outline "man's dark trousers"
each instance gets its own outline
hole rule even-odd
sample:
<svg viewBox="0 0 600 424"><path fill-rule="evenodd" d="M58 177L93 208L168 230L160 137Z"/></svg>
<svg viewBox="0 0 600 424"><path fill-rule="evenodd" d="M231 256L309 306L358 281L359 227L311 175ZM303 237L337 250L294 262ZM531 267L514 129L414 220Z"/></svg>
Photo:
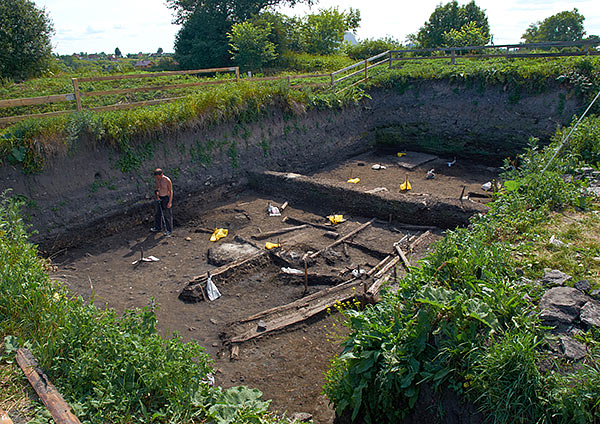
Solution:
<svg viewBox="0 0 600 424"><path fill-rule="evenodd" d="M163 216L165 221L166 231L172 232L172 213L171 208L167 208L169 201L169 195L165 196L161 196L156 203L155 216L155 221L154 228L158 229L162 229Z"/></svg>

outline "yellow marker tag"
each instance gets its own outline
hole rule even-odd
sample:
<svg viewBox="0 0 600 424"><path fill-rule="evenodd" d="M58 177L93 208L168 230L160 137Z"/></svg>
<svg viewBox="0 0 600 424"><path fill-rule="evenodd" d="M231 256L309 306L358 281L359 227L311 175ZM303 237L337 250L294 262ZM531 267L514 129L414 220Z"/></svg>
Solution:
<svg viewBox="0 0 600 424"><path fill-rule="evenodd" d="M407 177L405 181L402 185L401 183L400 190L403 191L408 191L412 189L412 187Z"/></svg>
<svg viewBox="0 0 600 424"><path fill-rule="evenodd" d="M360 178L352 178L347 180L348 183L357 184L359 181L360 183Z"/></svg>
<svg viewBox="0 0 600 424"><path fill-rule="evenodd" d="M333 224L337 224L345 221L345 218L344 220L343 215L332 215L327 217L330 221Z"/></svg>
<svg viewBox="0 0 600 424"><path fill-rule="evenodd" d="M215 242L227 236L228 234L228 229L218 228L213 232L213 233L210 238L211 243L212 242Z"/></svg>
<svg viewBox="0 0 600 424"><path fill-rule="evenodd" d="M406 155L406 153L402 152L398 152L397 155L399 157L407 156Z"/></svg>
<svg viewBox="0 0 600 424"><path fill-rule="evenodd" d="M266 242L265 247L267 250L271 250L271 249L280 247L281 245L279 243L275 244L277 243Z"/></svg>

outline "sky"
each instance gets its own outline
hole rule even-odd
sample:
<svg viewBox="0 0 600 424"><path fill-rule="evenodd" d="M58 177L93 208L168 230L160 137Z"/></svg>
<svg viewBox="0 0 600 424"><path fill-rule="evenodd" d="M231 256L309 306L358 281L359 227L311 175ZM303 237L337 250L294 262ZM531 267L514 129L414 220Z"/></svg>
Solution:
<svg viewBox="0 0 600 424"><path fill-rule="evenodd" d="M53 22L56 32L52 40L54 52L59 54L113 52L118 46L122 53L155 52L160 48L167 52L172 52L176 33L180 27L172 24L172 13L165 5L164 0L34 0L37 6L45 8ZM351 7L361 12L361 25L356 31L357 40L390 36L404 42L408 34L417 32L441 0L400 1L396 0L321 0L311 9L304 5L280 8L283 13L290 15L300 15L335 6L344 9ZM575 8L585 16L584 26L588 34L600 35L600 0L476 0L477 5L486 11L495 44L509 44L521 42L520 37L530 24L544 19L556 13ZM459 0L459 4L466 4L466 0Z"/></svg>

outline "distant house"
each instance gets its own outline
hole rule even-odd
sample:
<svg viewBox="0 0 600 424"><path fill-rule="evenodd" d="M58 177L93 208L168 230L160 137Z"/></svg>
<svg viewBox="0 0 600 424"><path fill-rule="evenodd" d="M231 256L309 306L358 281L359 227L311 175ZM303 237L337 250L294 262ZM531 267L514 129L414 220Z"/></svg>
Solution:
<svg viewBox="0 0 600 424"><path fill-rule="evenodd" d="M139 60L141 61L137 61L134 65L135 68L142 69L153 67L155 65L153 61L147 60Z"/></svg>

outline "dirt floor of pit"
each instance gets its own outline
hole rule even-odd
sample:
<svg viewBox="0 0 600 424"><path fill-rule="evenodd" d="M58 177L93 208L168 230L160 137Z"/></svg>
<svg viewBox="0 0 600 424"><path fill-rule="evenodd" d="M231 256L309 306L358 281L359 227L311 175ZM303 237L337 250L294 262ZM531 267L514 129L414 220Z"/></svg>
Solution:
<svg viewBox="0 0 600 424"><path fill-rule="evenodd" d="M52 259L57 267L52 277L63 282L74 292L89 300L93 295L98 306L115 308L119 313L126 309L147 306L153 297L158 308L159 330L166 337L177 331L187 340L194 340L204 347L214 360L216 384L223 386L246 385L259 388L267 399L273 399L272 408L279 411L312 413L316 423L332 423L335 414L322 393L323 375L331 358L340 351L339 341L344 332L339 323L339 316L322 314L282 332L241 344L239 359L231 362L229 346L224 346L222 336L229 331L228 324L257 312L302 298L304 289L300 282L295 283L277 278L280 269L274 265L258 266L219 286L223 297L214 302L184 303L177 296L194 276L215 268L207 263L207 250L211 245L208 234L196 231L200 228L228 227L230 234L220 242L232 241L236 235L248 240L254 234L286 227L279 217L267 217L266 208L268 201L280 206L285 200L248 192L206 210L186 213L197 217L176 227L173 237L149 233L147 228L139 226L55 255ZM385 252L392 253L393 244L405 235L417 235L417 231L400 230L384 223L377 223L355 237L354 241L371 249L371 253L351 247L336 249L340 256L329 265L317 265L343 274L359 265L366 270L377 263ZM346 164L318 173L319 178L343 178L348 166L377 173L372 184L378 186L393 185L405 171L389 168L390 172L371 170L371 163L383 163L380 157L359 157L353 165ZM447 184L432 185L429 194L447 196L457 185L472 184L474 190L494 176L488 168L472 177L473 166L463 164L451 170ZM296 246L300 249L316 251L333 242L320 229L310 228L254 243L264 246L265 241L280 241L284 247ZM305 220L326 223L325 214L344 211L322 211L314 204L309 212L296 205L290 205L283 214ZM341 235L346 234L370 218L346 216L347 220L336 228ZM428 245L440 237L441 233L433 233L409 258L413 263L424 255ZM153 255L161 261L133 266L132 262L139 258L141 248L145 256ZM360 179L365 184L371 184L366 172ZM314 293L326 286L311 286L309 292ZM173 215L177 218L178 212L176 203Z"/></svg>

